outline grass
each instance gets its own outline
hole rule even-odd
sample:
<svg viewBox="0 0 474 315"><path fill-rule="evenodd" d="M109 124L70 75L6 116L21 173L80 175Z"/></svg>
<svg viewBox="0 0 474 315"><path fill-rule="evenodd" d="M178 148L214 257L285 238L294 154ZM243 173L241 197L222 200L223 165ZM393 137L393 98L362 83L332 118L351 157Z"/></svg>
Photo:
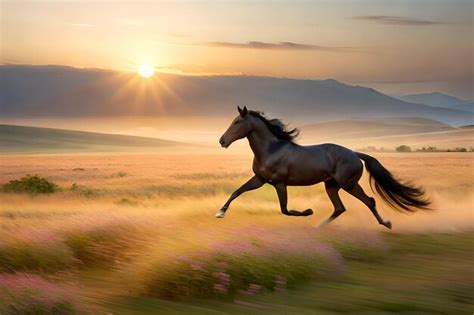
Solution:
<svg viewBox="0 0 474 315"><path fill-rule="evenodd" d="M73 253L75 258L84 266L88 266L107 265L113 262L121 256L133 243L133 236L136 232L135 228L129 221L111 220L102 220L98 219L96 222L86 221L86 224L79 223L74 225L67 229L64 229L60 232L64 238L64 243Z"/></svg>
<svg viewBox="0 0 474 315"><path fill-rule="evenodd" d="M321 230L315 226L330 214L331 207L321 186L290 188L289 193L290 206L295 209L314 208L315 216L305 218L288 218L280 214L274 189L268 185L257 191L245 194L233 203L225 219L217 220L213 216L232 191L248 178L250 160L243 156L129 155L44 156L39 170L35 157L0 157L2 171L1 184L30 173L41 175L64 188L53 194L0 193L0 277L37 277L13 295L24 300L25 313L34 313L36 303L32 299L36 281L43 281L73 294L88 307L113 314L326 314L342 313L379 314L383 313L454 314L473 313L472 247L474 238L471 216L473 178L469 174L473 161L462 154L436 155L421 158L415 153L381 155L380 160L401 177L414 178L428 187L435 200L435 213L405 216L389 210L379 201L380 213L394 222L394 231L389 232L379 225L364 206L342 193L342 198L348 209L335 223ZM79 312L69 294L63 297L44 283L37 296L51 296L68 307L62 313ZM13 282L8 280L2 292L13 292ZM37 313L53 313L52 309L39 306ZM2 315L16 303L2 304Z"/></svg>
<svg viewBox="0 0 474 315"><path fill-rule="evenodd" d="M2 237L0 244L0 272L21 272L26 271L35 272L56 272L68 268L74 264L74 258L71 249L67 247L59 236L47 230L33 230L17 233L13 235L3 230Z"/></svg>
<svg viewBox="0 0 474 315"><path fill-rule="evenodd" d="M0 313L5 315L28 314L84 314L88 311L80 306L77 300L74 296L74 292L69 286L60 284L46 280L36 275L23 273L19 273L14 275L4 275L0 274L0 295L3 299L0 299Z"/></svg>
<svg viewBox="0 0 474 315"><path fill-rule="evenodd" d="M314 238L297 238L302 234L291 231L279 231L262 230L249 238L250 232L243 237L211 242L186 256L180 255L167 260L152 264L150 271L146 272L143 294L160 298L173 299L212 298L221 297L229 298L238 294L252 295L266 291L284 290L295 287L328 274L340 272L342 268L340 258L336 252L324 244L316 242ZM283 244L267 237L271 232L275 232L286 238Z"/></svg>
<svg viewBox="0 0 474 315"><path fill-rule="evenodd" d="M466 252L455 252L451 249L459 244L458 239L471 239L474 233L469 233L433 235L443 242L434 253L423 252L414 259L412 251L400 251L396 249L388 251L385 261L374 264L370 261L346 260L344 276L337 277L321 278L290 290L278 291L268 291L254 295L241 294L230 300L221 300L216 301L198 299L187 301L170 301L141 297L118 297L108 302L108 308L118 314L208 314L212 313L243 314L327 314L343 313L380 314L400 313L419 314L471 314L474 303L471 260L465 258ZM408 243L418 242L416 246L420 248L430 246L430 242L421 235L404 236L400 242L390 234L384 234L383 239L393 247L404 247ZM462 246L468 246L469 242L464 241ZM457 279L456 274L462 274Z"/></svg>

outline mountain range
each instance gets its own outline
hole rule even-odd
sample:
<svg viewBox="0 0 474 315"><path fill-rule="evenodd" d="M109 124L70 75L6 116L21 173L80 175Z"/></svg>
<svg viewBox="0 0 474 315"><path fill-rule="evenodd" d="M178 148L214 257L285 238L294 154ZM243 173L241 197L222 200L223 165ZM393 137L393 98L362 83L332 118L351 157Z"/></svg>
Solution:
<svg viewBox="0 0 474 315"><path fill-rule="evenodd" d="M414 103L391 97L370 88L345 84L334 80L308 80L237 75L219 76L190 76L161 73L157 73L153 78L145 79L134 73L95 69L83 69L59 66L3 65L0 69L0 114L4 117L95 117L128 116L190 115L199 116L234 116L236 105L246 105L250 108L267 112L272 116L281 116L291 120L297 118L315 122L357 118L392 117L418 117L432 119L453 125L468 125L474 122L473 114L459 109L434 107L426 104Z"/></svg>
<svg viewBox="0 0 474 315"><path fill-rule="evenodd" d="M407 95L398 97L398 99L405 101L414 103L423 104L435 107L448 108L457 110L461 110L470 112L474 112L474 101L465 100L438 92L434 92L432 93L428 93Z"/></svg>

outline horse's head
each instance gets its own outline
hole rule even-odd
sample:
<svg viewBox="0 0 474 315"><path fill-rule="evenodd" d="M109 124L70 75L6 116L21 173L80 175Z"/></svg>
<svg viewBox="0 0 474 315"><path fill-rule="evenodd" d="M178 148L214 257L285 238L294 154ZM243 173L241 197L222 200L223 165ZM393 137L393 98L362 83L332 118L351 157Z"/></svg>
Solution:
<svg viewBox="0 0 474 315"><path fill-rule="evenodd" d="M238 107L237 106L239 114L232 122L226 131L219 140L221 146L226 148L230 146L234 141L244 138L248 135L252 128L249 119L248 111L246 107L242 108Z"/></svg>

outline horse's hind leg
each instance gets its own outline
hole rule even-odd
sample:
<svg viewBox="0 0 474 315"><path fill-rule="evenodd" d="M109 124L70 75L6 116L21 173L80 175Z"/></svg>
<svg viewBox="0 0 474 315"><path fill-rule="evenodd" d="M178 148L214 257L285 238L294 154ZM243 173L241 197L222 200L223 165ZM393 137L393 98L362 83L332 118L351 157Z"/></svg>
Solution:
<svg viewBox="0 0 474 315"><path fill-rule="evenodd" d="M376 204L374 198L372 198L366 195L362 188L359 184L357 184L351 189L346 191L363 202L371 211L377 220L379 224L381 224L390 229L392 228L392 225L390 221L386 220L383 219L378 212L376 208Z"/></svg>
<svg viewBox="0 0 474 315"><path fill-rule="evenodd" d="M335 180L332 179L326 182L325 183L325 188L328 196L334 207L334 213L319 226L323 226L329 223L335 219L340 215L346 211L346 210L340 198L338 193L340 189L340 187Z"/></svg>

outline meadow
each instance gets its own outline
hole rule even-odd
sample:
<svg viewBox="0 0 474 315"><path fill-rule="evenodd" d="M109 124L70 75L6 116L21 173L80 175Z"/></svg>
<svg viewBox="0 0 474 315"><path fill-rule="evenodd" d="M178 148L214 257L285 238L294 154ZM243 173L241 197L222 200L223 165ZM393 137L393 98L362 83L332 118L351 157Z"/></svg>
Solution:
<svg viewBox="0 0 474 315"><path fill-rule="evenodd" d="M313 208L316 213L310 217L287 217L280 214L276 193L269 185L235 199L224 220L213 217L231 192L251 176L251 155L247 152L200 150L195 148L172 153L95 153L32 155L8 155L0 157L0 185L32 173L58 184L57 192L49 194L0 193L0 314L270 314L397 313L426 314L472 314L474 293L473 254L474 228L472 219L474 174L472 153L378 153L373 155L398 176L423 185L433 202L433 211L405 215L392 210L377 198L380 212L393 223L393 231L378 225L369 210L358 201L345 193L341 194L348 211L328 227L317 227L333 211L322 185L289 188L289 203L293 209ZM367 175L360 181L369 193Z"/></svg>

